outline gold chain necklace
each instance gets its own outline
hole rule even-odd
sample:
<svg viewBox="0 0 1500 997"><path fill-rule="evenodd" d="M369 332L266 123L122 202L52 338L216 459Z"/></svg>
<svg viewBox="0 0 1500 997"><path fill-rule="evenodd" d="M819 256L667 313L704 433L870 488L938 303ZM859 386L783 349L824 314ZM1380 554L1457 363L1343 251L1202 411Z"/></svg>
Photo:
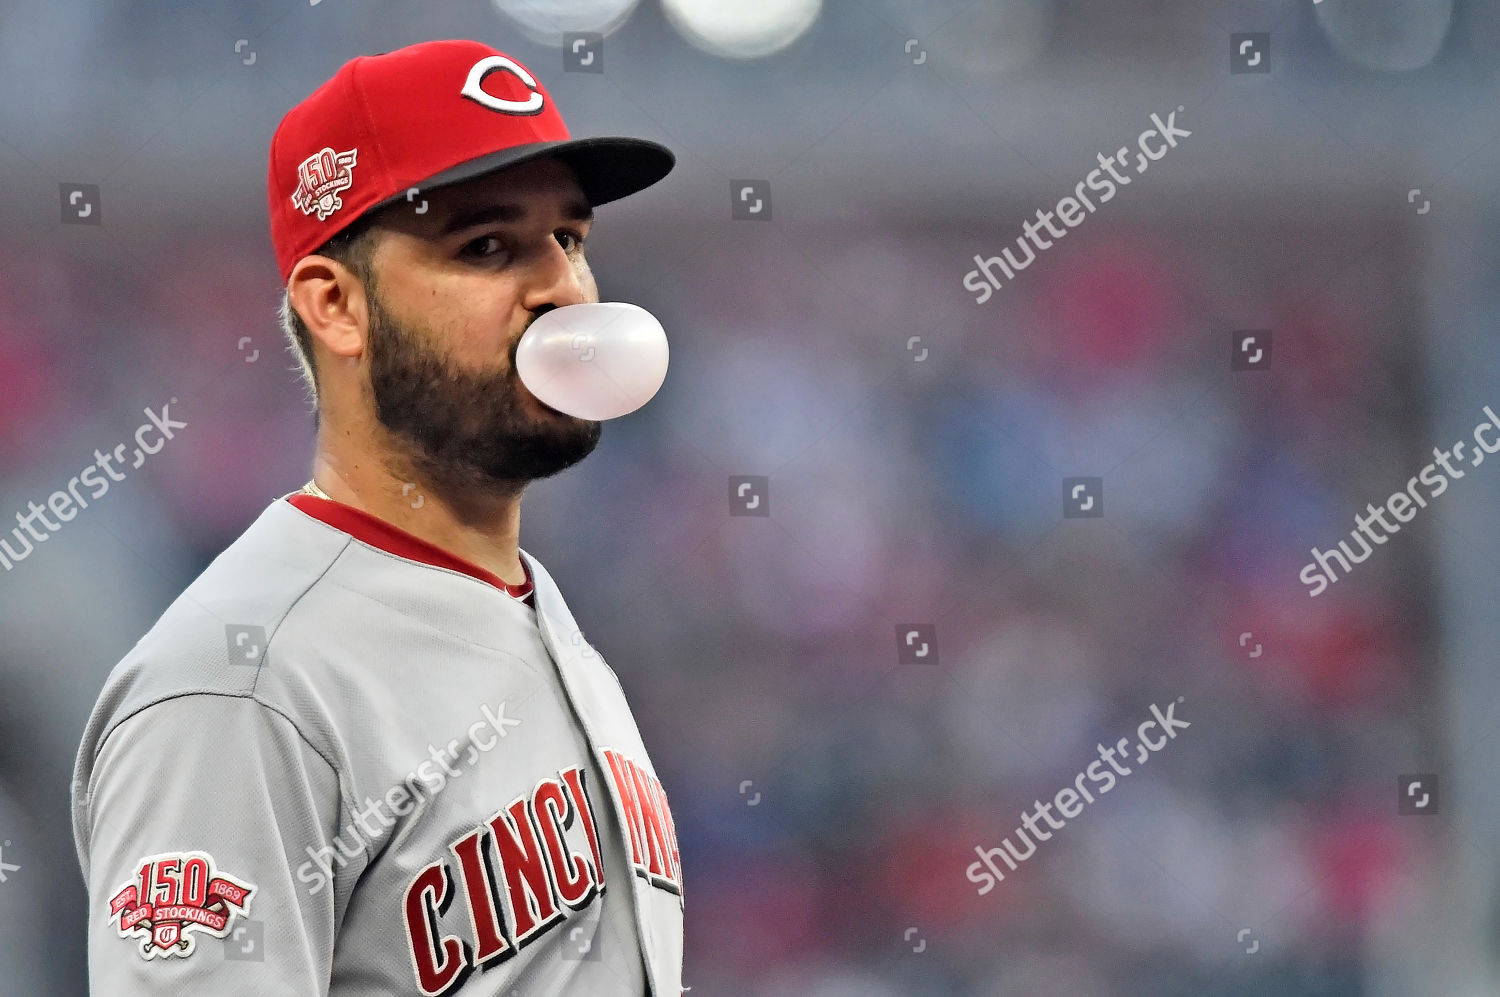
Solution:
<svg viewBox="0 0 1500 997"><path fill-rule="evenodd" d="M310 480L301 490L302 493L319 497L331 500L329 495L317 486L315 482Z"/></svg>

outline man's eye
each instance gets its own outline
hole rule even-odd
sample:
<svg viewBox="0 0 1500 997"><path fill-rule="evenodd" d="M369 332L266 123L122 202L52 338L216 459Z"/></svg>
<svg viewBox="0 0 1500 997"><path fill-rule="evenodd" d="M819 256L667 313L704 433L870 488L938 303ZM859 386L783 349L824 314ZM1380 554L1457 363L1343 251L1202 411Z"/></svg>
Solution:
<svg viewBox="0 0 1500 997"><path fill-rule="evenodd" d="M485 236L472 240L466 244L462 251L463 255L473 257L487 257L494 254L485 251L488 247L498 251L504 248L502 240L495 236Z"/></svg>
<svg viewBox="0 0 1500 997"><path fill-rule="evenodd" d="M574 250L582 249L585 243L585 239L576 233L567 231L557 233L558 240L563 243L565 250L570 252ZM562 241L571 239L571 243Z"/></svg>

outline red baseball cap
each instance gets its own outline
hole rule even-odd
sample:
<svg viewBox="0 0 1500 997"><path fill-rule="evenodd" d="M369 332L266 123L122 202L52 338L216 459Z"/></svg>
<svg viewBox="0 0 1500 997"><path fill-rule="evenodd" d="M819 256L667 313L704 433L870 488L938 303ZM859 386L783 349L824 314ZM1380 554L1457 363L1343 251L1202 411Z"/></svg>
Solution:
<svg viewBox="0 0 1500 997"><path fill-rule="evenodd" d="M406 197L409 189L430 190L543 156L557 156L573 168L590 205L600 205L646 188L666 176L676 162L672 152L656 142L630 137L571 138L558 108L546 90L523 65L487 45L473 40L436 40L348 61L334 76L286 114L271 139L268 190L271 237L283 283L299 261L367 212Z"/></svg>

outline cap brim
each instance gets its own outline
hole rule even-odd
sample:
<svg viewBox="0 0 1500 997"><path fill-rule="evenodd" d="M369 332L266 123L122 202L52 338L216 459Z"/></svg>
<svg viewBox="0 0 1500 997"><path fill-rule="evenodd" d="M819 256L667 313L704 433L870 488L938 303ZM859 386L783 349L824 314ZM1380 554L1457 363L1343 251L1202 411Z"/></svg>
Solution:
<svg viewBox="0 0 1500 997"><path fill-rule="evenodd" d="M577 174L580 186L591 206L601 205L643 190L665 177L675 165L675 155L663 145L648 140L628 137L591 137L526 144L512 147L466 161L414 185L422 190L430 190L476 178L500 169L545 157L555 157L569 164ZM404 191L376 205L377 209L405 197Z"/></svg>

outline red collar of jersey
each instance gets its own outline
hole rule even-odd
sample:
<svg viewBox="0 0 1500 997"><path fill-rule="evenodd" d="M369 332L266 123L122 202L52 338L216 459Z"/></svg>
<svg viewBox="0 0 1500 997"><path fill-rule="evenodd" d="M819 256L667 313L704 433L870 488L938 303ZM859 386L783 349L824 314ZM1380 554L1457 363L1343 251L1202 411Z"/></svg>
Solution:
<svg viewBox="0 0 1500 997"><path fill-rule="evenodd" d="M464 573L501 589L513 598L532 605L533 580L523 557L521 561L527 580L519 585L512 585L494 574L360 509L329 499L302 493L293 493L285 499L303 512L369 545L404 558Z"/></svg>

